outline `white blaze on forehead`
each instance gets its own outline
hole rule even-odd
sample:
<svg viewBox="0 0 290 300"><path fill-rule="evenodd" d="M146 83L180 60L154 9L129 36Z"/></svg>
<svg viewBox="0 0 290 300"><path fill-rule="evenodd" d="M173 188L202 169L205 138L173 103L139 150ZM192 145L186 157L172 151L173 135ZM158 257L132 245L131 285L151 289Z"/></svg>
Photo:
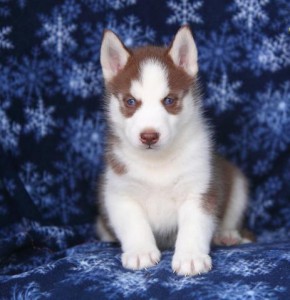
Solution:
<svg viewBox="0 0 290 300"><path fill-rule="evenodd" d="M157 100L159 101L166 96L169 92L167 71L165 67L162 63L156 60L152 59L148 59L141 64L140 77L138 80L133 80L132 82L130 91L132 96L139 100L147 102L148 101Z"/></svg>

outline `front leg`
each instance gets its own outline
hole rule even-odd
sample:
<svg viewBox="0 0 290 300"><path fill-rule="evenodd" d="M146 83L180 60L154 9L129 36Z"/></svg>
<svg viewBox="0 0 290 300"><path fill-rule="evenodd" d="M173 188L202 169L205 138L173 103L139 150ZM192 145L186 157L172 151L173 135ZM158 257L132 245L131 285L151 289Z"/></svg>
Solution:
<svg viewBox="0 0 290 300"><path fill-rule="evenodd" d="M172 267L175 272L180 275L194 275L208 272L212 267L212 263L209 255L211 241L215 227L215 220L213 216L206 212L201 203L201 199L194 199L184 201L179 208L178 215L178 233L175 247L175 251L172 262Z"/></svg>
<svg viewBox="0 0 290 300"><path fill-rule="evenodd" d="M107 201L107 210L111 226L112 226L121 244L123 252L122 257L122 264L124 268L132 269L134 270L141 269L153 266L159 262L161 254L157 247L153 233L142 208L139 203L128 197L115 197L111 195Z"/></svg>

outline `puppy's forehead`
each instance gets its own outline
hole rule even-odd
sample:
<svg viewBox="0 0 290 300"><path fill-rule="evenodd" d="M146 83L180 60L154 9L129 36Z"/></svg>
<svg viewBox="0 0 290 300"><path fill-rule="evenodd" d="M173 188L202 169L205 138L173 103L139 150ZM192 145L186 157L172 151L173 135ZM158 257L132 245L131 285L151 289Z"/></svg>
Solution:
<svg viewBox="0 0 290 300"><path fill-rule="evenodd" d="M149 58L141 62L140 66L139 75L137 79L132 80L131 85L130 91L131 95L141 100L156 100L156 99L160 100L164 97L169 93L168 78L168 72L165 66L162 62L158 60L153 58Z"/></svg>
<svg viewBox="0 0 290 300"><path fill-rule="evenodd" d="M174 65L173 61L168 57L166 48L148 46L150 47L144 47L138 48L132 52L126 65L123 70L118 73L108 84L108 88L110 92L116 95L122 94L128 96L132 92L132 96L141 98L137 91L143 90L152 91L150 92L156 96L153 98L162 97L166 97L165 93L169 90L174 93L181 91L187 90L191 87L193 80L187 73L180 68ZM150 96L146 94L147 99Z"/></svg>

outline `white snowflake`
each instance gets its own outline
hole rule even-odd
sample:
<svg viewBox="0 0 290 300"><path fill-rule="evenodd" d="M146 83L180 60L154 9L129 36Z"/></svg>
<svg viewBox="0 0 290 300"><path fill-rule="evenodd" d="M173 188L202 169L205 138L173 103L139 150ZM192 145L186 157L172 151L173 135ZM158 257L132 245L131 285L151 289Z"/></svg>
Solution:
<svg viewBox="0 0 290 300"><path fill-rule="evenodd" d="M255 75L260 75L264 71L268 71L275 72L287 67L290 65L290 54L289 56L290 48L290 43L288 38L284 32L274 37L264 37L261 43L256 43L253 49L247 49L247 58L244 63L245 67L248 67L252 69Z"/></svg>
<svg viewBox="0 0 290 300"><path fill-rule="evenodd" d="M76 29L77 28L75 24L73 24L69 25L64 22L62 15L58 14L54 16L52 21L46 21L43 25L44 33L42 34L47 34L48 36L42 43L45 47L49 48L50 47L54 47L56 52L58 56L62 56L66 46L71 49L75 48L77 44L71 36L71 35Z"/></svg>
<svg viewBox="0 0 290 300"><path fill-rule="evenodd" d="M13 44L7 39L6 38L5 36L11 33L12 29L12 27L8 26L4 27L0 30L0 48L6 49L10 49L14 48Z"/></svg>
<svg viewBox="0 0 290 300"><path fill-rule="evenodd" d="M200 24L198 23L203 23L203 21L201 17L197 12L198 8L199 10L203 4L203 2L201 1L192 1L192 3L188 0L175 1L171 0L167 2L167 6L172 10L172 15L167 18L167 23L170 24L177 24L182 25L190 23L190 22Z"/></svg>
<svg viewBox="0 0 290 300"><path fill-rule="evenodd" d="M230 83L228 79L228 77L226 73L224 73L221 78L221 79L220 83L209 82L208 85L208 90L210 95L206 100L206 104L212 106L214 106L217 113L221 113L232 108L234 104L241 101L241 97L238 93L238 89L241 87L242 83L241 81L237 81Z"/></svg>
<svg viewBox="0 0 290 300"><path fill-rule="evenodd" d="M17 152L20 131L22 127L18 124L10 120L5 110L1 107L0 108L0 143L4 149L5 150L10 150L15 153Z"/></svg>
<svg viewBox="0 0 290 300"><path fill-rule="evenodd" d="M269 0L235 0L235 3L232 10L236 13L234 14L233 19L234 23L239 24L240 24L242 28L245 28L249 31L253 31L253 30L257 29L256 26L265 24L269 21L269 17L268 16L264 10L264 6L269 3Z"/></svg>
<svg viewBox="0 0 290 300"><path fill-rule="evenodd" d="M107 27L117 33L120 37L126 46L130 47L134 46L135 47L149 42L153 42L155 37L155 31L148 27L143 28L140 24L140 19L133 15L126 16L121 23L118 23L116 19L113 15L110 15L107 22Z"/></svg>
<svg viewBox="0 0 290 300"><path fill-rule="evenodd" d="M30 133L30 132L34 133L34 135L37 141L39 141L46 136L52 132L52 128L56 126L56 124L52 117L52 115L55 109L54 107L45 107L42 99L39 99L36 108L30 108L32 107L25 108L25 112L26 124L24 127L24 132L26 133Z"/></svg>
<svg viewBox="0 0 290 300"><path fill-rule="evenodd" d="M238 70L239 65L233 62L239 60L241 53L237 46L238 44L237 37L233 35L229 34L229 26L226 22L219 31L212 31L209 36L206 34L198 34L199 46L199 62L200 68L211 80L218 76L222 73L226 73L228 69Z"/></svg>
<svg viewBox="0 0 290 300"><path fill-rule="evenodd" d="M59 77L60 84L62 88L62 92L68 96L67 99L70 100L72 96L79 96L85 98L91 97L101 93L102 83L102 72L92 63L90 62L82 65L80 64L74 63L71 68L66 71L65 74L61 74L60 79Z"/></svg>

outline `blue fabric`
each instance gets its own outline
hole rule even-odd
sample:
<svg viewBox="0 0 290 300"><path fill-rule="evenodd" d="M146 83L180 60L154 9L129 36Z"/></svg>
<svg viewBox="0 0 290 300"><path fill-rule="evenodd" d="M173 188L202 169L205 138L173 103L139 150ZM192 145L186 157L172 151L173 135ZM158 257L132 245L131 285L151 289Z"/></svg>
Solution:
<svg viewBox="0 0 290 300"><path fill-rule="evenodd" d="M170 0L165 1L145 0L79 0L51 1L0 0L0 263L0 299L119 299L123 298L142 299L190 299L285 299L290 296L289 284L290 216L290 91L289 70L290 62L289 17L290 5L288 0L246 0L242 1ZM98 242L94 232L94 224L96 213L96 183L103 166L103 138L106 128L102 106L102 79L99 61L99 51L103 28L110 28L120 35L127 46L137 46L150 43L169 44L175 32L183 23L189 23L193 31L199 51L200 77L203 88L205 110L215 129L215 137L219 151L242 168L251 181L251 199L246 223L258 236L258 243L228 248L214 248L212 252L214 268L209 274L191 278L178 277L171 272L170 265L172 251L165 251L160 265L148 270L133 272L124 270L120 264L120 246Z"/></svg>

